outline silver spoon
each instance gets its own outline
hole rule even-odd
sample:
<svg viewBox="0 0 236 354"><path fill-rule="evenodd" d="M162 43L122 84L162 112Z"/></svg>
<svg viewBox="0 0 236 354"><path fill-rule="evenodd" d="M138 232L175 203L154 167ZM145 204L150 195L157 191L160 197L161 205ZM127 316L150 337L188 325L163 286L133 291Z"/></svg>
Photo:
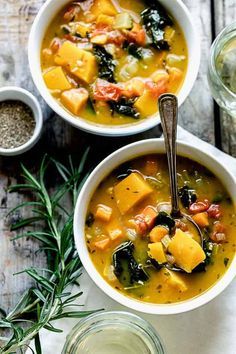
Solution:
<svg viewBox="0 0 236 354"><path fill-rule="evenodd" d="M168 163L169 174L170 182L171 204L171 216L175 219L179 219L184 218L188 220L196 229L199 235L201 241L201 245L203 248L203 235L201 230L194 220L188 215L181 212L179 206L178 187L177 182L176 159L176 140L177 132L178 110L178 101L176 96L172 94L164 94L159 97L158 103L160 115L163 131L167 157ZM180 267L173 270L180 270Z"/></svg>

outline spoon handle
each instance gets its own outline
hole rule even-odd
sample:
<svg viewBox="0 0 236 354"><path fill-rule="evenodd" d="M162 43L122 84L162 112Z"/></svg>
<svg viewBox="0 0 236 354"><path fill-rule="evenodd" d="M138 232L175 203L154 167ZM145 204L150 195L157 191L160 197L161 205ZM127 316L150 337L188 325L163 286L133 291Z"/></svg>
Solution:
<svg viewBox="0 0 236 354"><path fill-rule="evenodd" d="M159 97L158 103L160 115L163 131L166 149L169 170L170 182L171 201L172 207L171 215L174 217L179 217L180 215L179 203L178 194L177 180L176 161L176 138L177 132L178 110L178 101L176 96L172 94L164 94Z"/></svg>

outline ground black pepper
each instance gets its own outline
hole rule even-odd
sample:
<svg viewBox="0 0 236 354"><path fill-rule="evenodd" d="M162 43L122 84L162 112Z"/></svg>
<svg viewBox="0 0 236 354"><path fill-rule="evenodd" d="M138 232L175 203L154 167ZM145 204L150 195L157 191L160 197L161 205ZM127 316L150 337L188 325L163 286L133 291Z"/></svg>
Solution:
<svg viewBox="0 0 236 354"><path fill-rule="evenodd" d="M15 148L24 144L31 138L34 132L35 128L35 120L31 108L21 101L13 100L6 101L0 102L0 148L10 149L11 148Z"/></svg>

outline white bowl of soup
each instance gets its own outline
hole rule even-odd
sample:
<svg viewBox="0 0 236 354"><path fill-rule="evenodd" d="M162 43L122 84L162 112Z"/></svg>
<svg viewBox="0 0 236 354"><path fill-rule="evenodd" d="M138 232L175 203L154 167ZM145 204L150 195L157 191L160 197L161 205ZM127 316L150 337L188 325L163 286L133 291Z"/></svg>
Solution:
<svg viewBox="0 0 236 354"><path fill-rule="evenodd" d="M236 181L227 169L212 156L189 144L177 142L178 153L177 160L178 183L181 211L192 216L201 229L204 239L202 244L194 226L183 219L175 220L170 216L170 199L168 171L164 143L162 139L151 139L134 143L124 147L110 155L95 168L85 183L78 197L74 217L74 233L76 246L83 265L91 278L105 293L118 302L134 310L152 314L176 314L194 309L208 302L221 293L232 280L236 273L235 241L236 229Z"/></svg>
<svg viewBox="0 0 236 354"><path fill-rule="evenodd" d="M197 76L200 59L200 48L198 34L188 10L180 0L165 1L159 0L150 7L145 0L132 1L118 0L90 0L74 2L67 0L56 1L48 0L41 8L35 20L30 33L28 54L31 73L36 86L45 100L54 111L68 122L81 129L94 134L109 136L131 135L154 127L160 119L156 116L157 108L157 99L161 93L170 92L177 94L180 106L189 94Z"/></svg>

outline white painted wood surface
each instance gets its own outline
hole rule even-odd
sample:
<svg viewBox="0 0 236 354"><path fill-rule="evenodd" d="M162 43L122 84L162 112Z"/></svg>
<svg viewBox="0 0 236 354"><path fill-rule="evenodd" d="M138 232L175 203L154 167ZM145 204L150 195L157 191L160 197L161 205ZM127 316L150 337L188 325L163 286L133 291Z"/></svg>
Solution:
<svg viewBox="0 0 236 354"><path fill-rule="evenodd" d="M207 64L212 37L214 32L218 33L225 25L236 19L236 0L183 0L191 11L201 37L202 60L198 79L189 97L181 108L180 124L186 129L203 139L214 144L216 135L222 136L224 148L228 151L234 151L234 139L226 131L227 125L223 124L222 135L218 125L213 123L219 121L219 117L214 117L214 105L208 87L206 78ZM21 201L24 196L7 193L7 187L19 179L19 158L0 158L0 306L8 311L15 303L24 290L30 286L29 278L24 275L13 276L14 273L32 265L39 266L46 261L41 253L35 254L38 245L31 240L24 240L12 243L10 239L13 235L9 233L5 218L7 211ZM44 0L0 0L0 86L9 85L18 85L26 88L38 95L29 74L27 59L27 40L31 24ZM71 152L76 155L84 144L92 143L98 161L103 157L120 146L138 139L158 136L159 132L157 128L134 137L115 139L103 138L103 145L102 150L99 144L99 138L90 136L71 127L53 114L41 99L45 117L50 117L45 124L44 134L38 145L31 151L22 157L22 161L27 165L33 167L45 151L58 156L66 156Z"/></svg>

